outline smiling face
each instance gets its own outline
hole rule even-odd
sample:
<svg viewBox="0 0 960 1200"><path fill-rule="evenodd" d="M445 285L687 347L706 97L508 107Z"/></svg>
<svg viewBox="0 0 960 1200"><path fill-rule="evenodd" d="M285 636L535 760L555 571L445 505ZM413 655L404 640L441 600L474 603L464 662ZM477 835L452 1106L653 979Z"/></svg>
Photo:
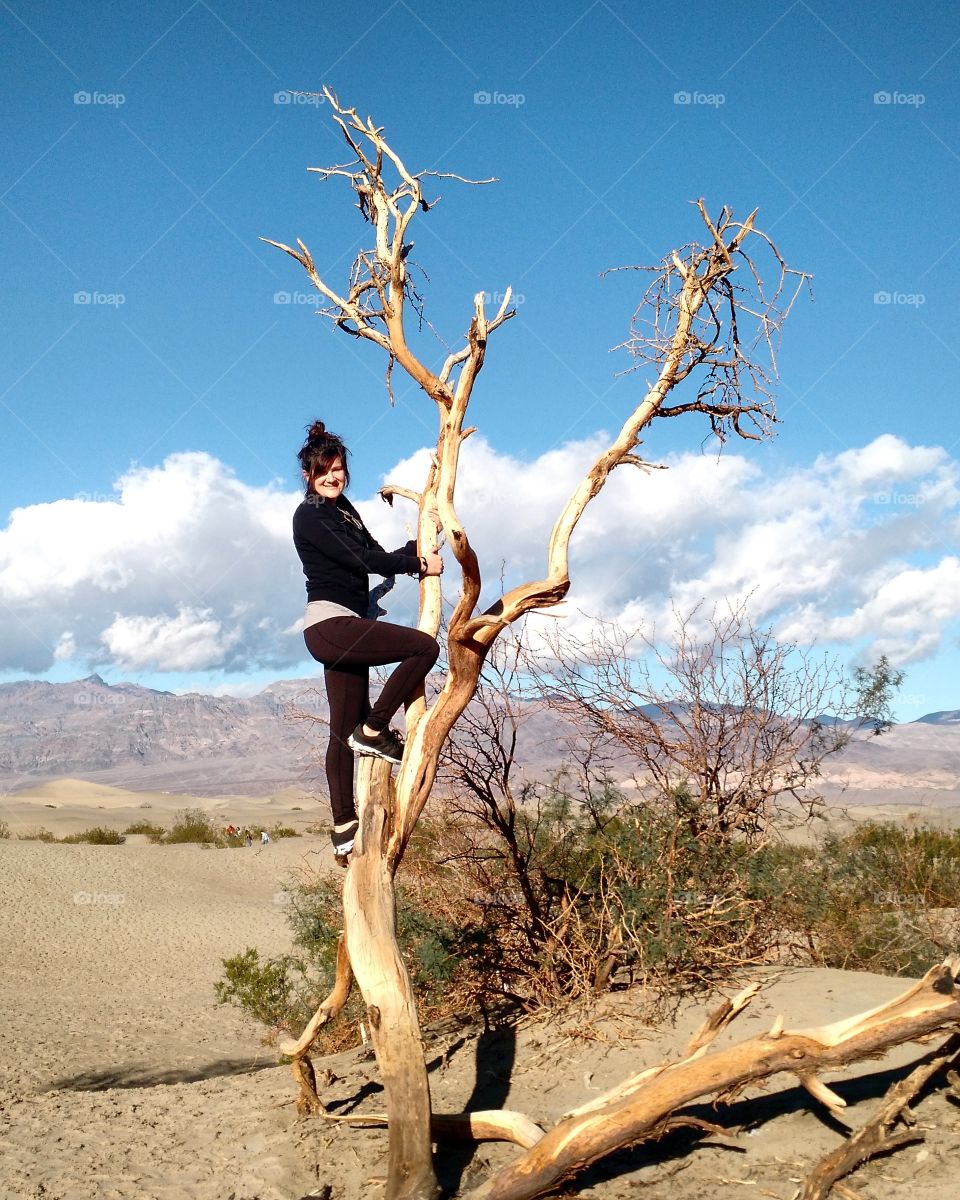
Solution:
<svg viewBox="0 0 960 1200"><path fill-rule="evenodd" d="M341 456L334 456L327 465L317 471L312 480L312 491L324 500L335 501L344 489L346 478L346 470Z"/></svg>

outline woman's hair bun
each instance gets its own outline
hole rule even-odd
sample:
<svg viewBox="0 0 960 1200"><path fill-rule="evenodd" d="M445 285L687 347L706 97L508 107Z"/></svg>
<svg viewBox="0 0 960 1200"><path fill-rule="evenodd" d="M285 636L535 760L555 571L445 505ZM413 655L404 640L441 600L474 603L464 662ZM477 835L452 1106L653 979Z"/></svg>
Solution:
<svg viewBox="0 0 960 1200"><path fill-rule="evenodd" d="M307 429L307 436L310 441L326 436L326 428L323 422L318 420L312 423Z"/></svg>

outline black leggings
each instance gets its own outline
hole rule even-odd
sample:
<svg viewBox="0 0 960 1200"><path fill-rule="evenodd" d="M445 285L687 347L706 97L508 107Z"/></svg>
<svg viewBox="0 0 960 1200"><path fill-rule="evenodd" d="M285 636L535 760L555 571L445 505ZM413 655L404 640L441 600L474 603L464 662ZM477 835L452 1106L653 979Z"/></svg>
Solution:
<svg viewBox="0 0 960 1200"><path fill-rule="evenodd" d="M386 728L399 708L412 697L435 663L439 654L439 645L432 636L417 629L356 617L332 617L304 629L305 646L313 657L324 665L324 676L329 708L330 737L325 758L326 774L335 825L339 825L356 818L353 789L354 754L347 740L361 721L378 732ZM399 663L387 680L377 703L372 708L369 699L369 667Z"/></svg>

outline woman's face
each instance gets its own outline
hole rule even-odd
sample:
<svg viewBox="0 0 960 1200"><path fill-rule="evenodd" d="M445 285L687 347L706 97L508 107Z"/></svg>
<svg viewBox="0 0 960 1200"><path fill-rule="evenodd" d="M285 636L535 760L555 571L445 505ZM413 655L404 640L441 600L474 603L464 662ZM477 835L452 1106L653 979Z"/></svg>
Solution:
<svg viewBox="0 0 960 1200"><path fill-rule="evenodd" d="M345 475L343 460L338 456L331 461L326 470L316 475L313 482L313 492L325 500L335 501L344 489Z"/></svg>

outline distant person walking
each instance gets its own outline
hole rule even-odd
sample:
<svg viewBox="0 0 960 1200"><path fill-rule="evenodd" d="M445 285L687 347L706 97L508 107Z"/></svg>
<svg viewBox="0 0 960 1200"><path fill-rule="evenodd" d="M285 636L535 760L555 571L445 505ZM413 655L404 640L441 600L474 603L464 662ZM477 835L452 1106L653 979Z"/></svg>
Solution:
<svg viewBox="0 0 960 1200"><path fill-rule="evenodd" d="M354 752L400 763L403 751L402 739L388 726L395 713L412 698L437 660L439 649L436 639L420 630L376 620L376 604L371 605L369 575L409 574L419 577L441 575L444 565L435 547L418 556L413 540L394 552L387 552L376 542L343 492L349 483L348 452L342 440L317 421L310 426L298 456L307 492L293 517L293 540L306 576L307 606L304 621L304 640L313 658L322 664L329 707L329 740L324 760L334 822L333 841L336 854L343 858L351 852L358 827L353 784ZM398 663L387 680L378 701L372 707L369 698L369 667Z"/></svg>
<svg viewBox="0 0 960 1200"><path fill-rule="evenodd" d="M264 846L269 845L271 840L269 834L266 830L262 830L260 835L261 841L261 845Z"/></svg>

